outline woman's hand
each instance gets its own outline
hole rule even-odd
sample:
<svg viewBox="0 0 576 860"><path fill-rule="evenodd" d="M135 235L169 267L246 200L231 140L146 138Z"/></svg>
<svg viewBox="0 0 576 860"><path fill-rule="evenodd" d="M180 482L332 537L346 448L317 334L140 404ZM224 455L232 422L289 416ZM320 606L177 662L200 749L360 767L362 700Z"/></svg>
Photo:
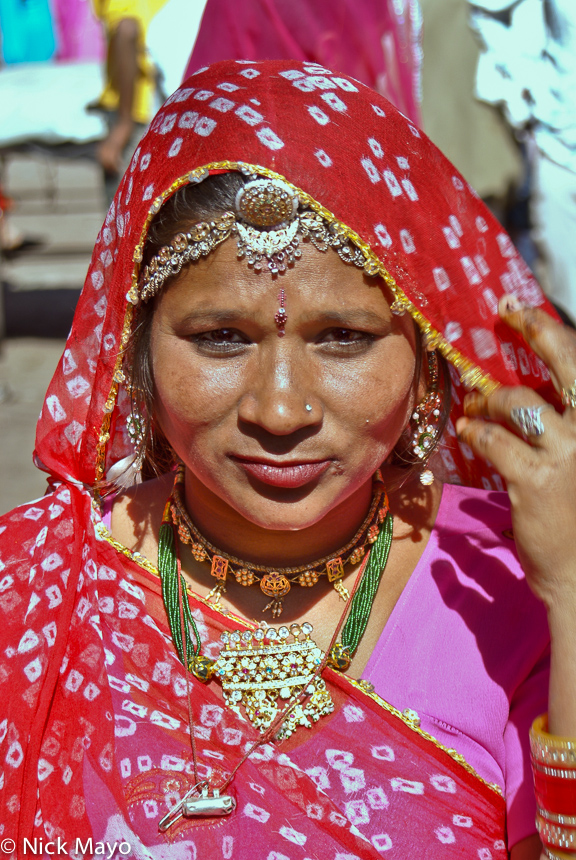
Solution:
<svg viewBox="0 0 576 860"><path fill-rule="evenodd" d="M520 387L500 387L490 396L474 393L467 395L464 402L465 418L458 421L459 436L478 454L491 462L507 482L512 509L514 535L519 555L530 586L538 597L548 606L571 591L576 592L576 408L566 407L563 416L531 389ZM576 383L576 333L556 321L539 309L521 308L513 297L505 297L500 303L500 315L511 328L523 335L527 343L546 364L558 391L571 388ZM522 422L522 413L514 419L514 409L533 407L541 409L523 437L518 421ZM541 435L533 434L539 427L543 431Z"/></svg>
<svg viewBox="0 0 576 860"><path fill-rule="evenodd" d="M475 392L466 396L464 403L465 418L460 419L457 425L458 436L479 455L490 461L507 482L511 504L514 535L519 556L531 589L544 603L547 609L552 639L553 663L549 711L550 731L561 734L576 735L576 408L566 405L563 415L531 389L520 387L500 387L488 397ZM499 311L503 321L523 336L527 343L548 367L557 391L561 394L573 388L576 405L576 333L553 319L542 310L522 307L514 297L508 296L501 300Z"/></svg>

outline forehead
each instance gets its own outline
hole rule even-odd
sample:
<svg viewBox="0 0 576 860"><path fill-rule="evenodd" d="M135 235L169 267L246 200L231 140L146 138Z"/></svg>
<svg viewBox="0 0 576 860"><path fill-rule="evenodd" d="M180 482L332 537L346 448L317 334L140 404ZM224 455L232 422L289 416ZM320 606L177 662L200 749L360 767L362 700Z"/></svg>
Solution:
<svg viewBox="0 0 576 860"><path fill-rule="evenodd" d="M266 269L256 272L249 267L245 259L238 259L236 243L233 238L226 241L206 257L191 265L165 285L160 302L172 306L178 304L204 309L219 306L242 308L256 313L271 301L276 303L281 289L285 291L287 301L296 302L309 312L361 306L380 314L386 318L390 316L390 295L382 279L366 276L362 270L341 260L336 251L330 248L324 252L317 250L309 241L301 241L302 257L283 274L275 277Z"/></svg>

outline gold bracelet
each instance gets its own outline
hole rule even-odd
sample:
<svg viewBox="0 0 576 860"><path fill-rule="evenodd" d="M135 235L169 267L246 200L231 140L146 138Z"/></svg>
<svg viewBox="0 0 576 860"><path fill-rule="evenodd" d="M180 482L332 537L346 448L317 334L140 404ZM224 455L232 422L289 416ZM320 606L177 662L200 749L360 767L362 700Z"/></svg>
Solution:
<svg viewBox="0 0 576 860"><path fill-rule="evenodd" d="M553 823L571 827L576 827L576 815L567 815L555 814L538 806L537 808L538 815L542 818Z"/></svg>
<svg viewBox="0 0 576 860"><path fill-rule="evenodd" d="M576 830L563 827L545 820L540 815L536 815L536 826L542 842L547 846L551 845L557 848L566 849L573 852L576 847Z"/></svg>
<svg viewBox="0 0 576 860"><path fill-rule="evenodd" d="M535 720L530 731L530 747L533 760L540 765L562 765L566 768L576 768L576 740L547 733L547 715L545 714Z"/></svg>
<svg viewBox="0 0 576 860"><path fill-rule="evenodd" d="M546 857L550 860L574 860L574 854L570 853L570 854L555 850L550 850L547 846L543 846L544 853Z"/></svg>

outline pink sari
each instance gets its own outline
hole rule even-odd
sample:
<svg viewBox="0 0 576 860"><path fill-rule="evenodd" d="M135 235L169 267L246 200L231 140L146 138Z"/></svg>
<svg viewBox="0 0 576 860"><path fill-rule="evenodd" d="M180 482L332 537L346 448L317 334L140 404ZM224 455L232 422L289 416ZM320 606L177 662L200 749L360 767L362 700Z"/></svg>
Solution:
<svg viewBox="0 0 576 860"><path fill-rule="evenodd" d="M187 65L184 80L200 68L224 59L289 59L312 62L341 72L363 83L379 92L416 123L420 122L420 75L421 55L419 6L414 0L330 0L291 0L285 3L272 0L243 0L241 15L234 0L208 0L193 51Z"/></svg>

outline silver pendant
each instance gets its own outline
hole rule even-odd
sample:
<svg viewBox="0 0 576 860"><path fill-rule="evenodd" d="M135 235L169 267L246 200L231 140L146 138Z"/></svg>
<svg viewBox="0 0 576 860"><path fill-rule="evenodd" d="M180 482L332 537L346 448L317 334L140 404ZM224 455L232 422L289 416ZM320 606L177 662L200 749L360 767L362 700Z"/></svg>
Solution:
<svg viewBox="0 0 576 860"><path fill-rule="evenodd" d="M236 802L234 798L227 795L219 796L218 790L215 790L212 796L193 798L184 801L182 807L184 818L207 817L219 817L228 815L236 808Z"/></svg>
<svg viewBox="0 0 576 860"><path fill-rule="evenodd" d="M236 807L236 800L228 795L220 796L219 789L214 789L211 795L208 785L204 785L200 796L193 797L189 796L201 786L196 785L187 792L183 799L176 804L159 822L158 827L160 831L164 832L182 818L207 818L228 816Z"/></svg>

